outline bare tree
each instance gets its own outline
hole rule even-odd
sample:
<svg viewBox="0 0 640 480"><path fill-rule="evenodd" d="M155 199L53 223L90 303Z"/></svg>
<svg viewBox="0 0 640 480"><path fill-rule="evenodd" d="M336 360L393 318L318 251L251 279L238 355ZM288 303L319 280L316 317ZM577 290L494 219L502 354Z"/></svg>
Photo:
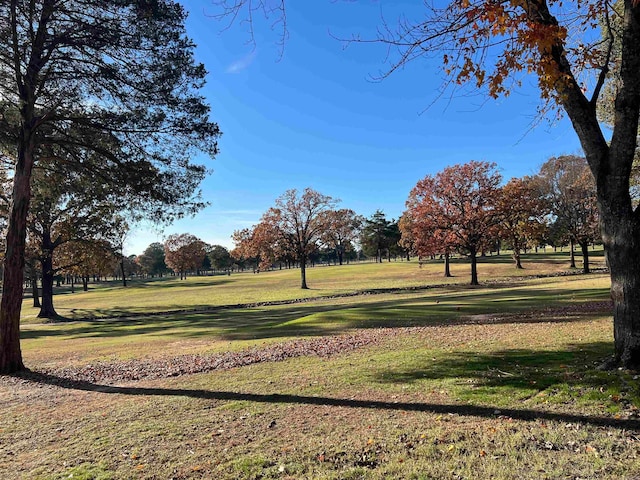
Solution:
<svg viewBox="0 0 640 480"><path fill-rule="evenodd" d="M276 205L264 214L262 222L270 226L279 241L296 259L299 265L301 273L301 289L308 289L306 278L306 268L309 255L317 249L317 244L326 232L328 227L326 212L332 209L338 201L331 197L322 194L310 188L306 188L300 195L296 189L288 190L275 201Z"/></svg>

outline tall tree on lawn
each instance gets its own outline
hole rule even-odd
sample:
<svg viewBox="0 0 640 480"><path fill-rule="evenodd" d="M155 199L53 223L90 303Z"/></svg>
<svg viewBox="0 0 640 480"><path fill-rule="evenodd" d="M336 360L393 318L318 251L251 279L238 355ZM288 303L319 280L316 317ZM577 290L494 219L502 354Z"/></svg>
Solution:
<svg viewBox="0 0 640 480"><path fill-rule="evenodd" d="M209 120L209 107L197 91L203 86L206 70L193 59L194 44L186 37L184 25L186 13L180 4L172 0L6 0L0 4L0 142L10 147L8 153L14 163L12 192L6 240L2 299L0 305L0 372L7 373L23 369L19 332L25 244L33 169L45 156L52 165L70 161L84 174L99 177L129 201L130 208L156 220L169 219L202 207L197 187L207 170L203 166L192 163L190 159L198 150L213 156L217 151L218 127Z"/></svg>

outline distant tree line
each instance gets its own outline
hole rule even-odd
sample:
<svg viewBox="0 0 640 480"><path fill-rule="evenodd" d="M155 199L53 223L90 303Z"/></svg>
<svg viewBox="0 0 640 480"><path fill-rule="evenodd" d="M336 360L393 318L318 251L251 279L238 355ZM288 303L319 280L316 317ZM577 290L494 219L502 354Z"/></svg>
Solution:
<svg viewBox="0 0 640 480"><path fill-rule="evenodd" d="M337 208L339 201L307 187L302 193L294 189L288 191L275 200L275 206L266 211L259 222L252 227L236 231L232 237L236 247L230 252L236 261L253 264L256 272L269 269L275 266L298 267L301 273L301 288L306 289L306 267L321 260L327 263L333 261L340 265L351 260L369 257L381 262L385 258L409 255L399 242L401 237L398 223L394 220L388 220L382 211L378 210L369 219L357 214L351 209Z"/></svg>
<svg viewBox="0 0 640 480"><path fill-rule="evenodd" d="M222 245L210 245L190 233L169 235L163 243L152 243L139 256L125 256L121 250L130 227L115 204L108 202L108 192L100 193L94 185L90 195L86 190L86 182L55 170L35 171L25 255L25 279L31 290L34 306L40 308L39 317L57 318L53 302L54 285L66 284L74 291L77 284L87 291L89 283L112 277L125 283L132 276L157 277L172 275L229 274L247 269L257 272L275 268L301 268L301 288L306 288L306 268L320 263L341 265L356 260L388 261L416 256L423 260L440 259L444 261L444 275L451 276L449 261L454 254L468 257L471 265L471 284L478 284L477 257L505 249L511 250L515 267L522 268L521 252L547 245L557 248L570 244L571 266L575 268L574 245L579 246L584 273L589 273L589 246L600 241L594 184L583 158L576 156L562 156L549 159L536 175L512 179L503 185L495 163L475 162L448 167L419 181L409 195L403 215L398 220L388 219L380 209L366 218L350 209L338 208L339 201L308 188L301 192L290 190L284 193L253 227L234 232L232 239L236 246L230 251ZM0 220L5 223L9 194L0 197ZM1 170L0 183L7 184L6 170Z"/></svg>
<svg viewBox="0 0 640 480"><path fill-rule="evenodd" d="M551 158L544 164L537 175L511 179L505 185L495 163L472 161L466 164L447 167L443 171L420 180L411 192L406 203L407 209L398 220L388 220L380 209L367 219L348 209L337 209L337 200L308 188L301 192L290 190L284 193L253 227L233 232L235 247L230 253L237 263L252 264L256 272L272 268L297 266L301 272L301 288L307 288L305 267L319 259L335 258L340 265L354 252L359 259L367 257L379 262L399 257L409 259L412 255L425 259L444 258L446 276L451 276L449 262L452 255L462 255L469 258L471 266L471 284L478 285L477 262L478 256L500 251L503 247L511 249L515 267L522 269L521 253L547 245L557 248L570 244L571 267L575 268L574 244L580 247L583 259L583 272L589 273L589 246L600 241L594 183L584 158L571 155Z"/></svg>

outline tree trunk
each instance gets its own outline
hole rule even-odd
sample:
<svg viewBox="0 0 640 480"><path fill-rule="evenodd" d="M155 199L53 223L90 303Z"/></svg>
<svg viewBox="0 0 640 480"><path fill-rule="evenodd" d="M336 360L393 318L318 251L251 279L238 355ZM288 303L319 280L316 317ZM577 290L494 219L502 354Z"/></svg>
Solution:
<svg viewBox="0 0 640 480"><path fill-rule="evenodd" d="M42 304L41 309L37 317L40 318L55 319L59 318L53 304L53 291L54 275L52 258L50 253L53 253L46 248L46 244L43 240L43 249L45 254L41 260L42 268Z"/></svg>
<svg viewBox="0 0 640 480"><path fill-rule="evenodd" d="M123 287L127 287L127 283L126 279L124 263L124 257L122 257L120 263L120 271L121 269Z"/></svg>
<svg viewBox="0 0 640 480"><path fill-rule="evenodd" d="M574 269L576 268L574 246L574 241L572 238L570 241L570 268Z"/></svg>
<svg viewBox="0 0 640 480"><path fill-rule="evenodd" d="M477 271L477 253L474 249L470 251L471 265L471 285L479 285Z"/></svg>
<svg viewBox="0 0 640 480"><path fill-rule="evenodd" d="M41 308L38 286L37 279L37 270L34 263L29 265L31 281L32 294L33 302L33 308Z"/></svg>
<svg viewBox="0 0 640 480"><path fill-rule="evenodd" d="M448 277L452 277L450 270L450 255L449 253L445 253L444 257L445 263L445 269L444 276L448 278Z"/></svg>
<svg viewBox="0 0 640 480"><path fill-rule="evenodd" d="M610 268L611 282L611 293L614 309L614 332L615 362L627 368L640 370L640 294L640 233L640 221L636 212L632 213L630 208L625 209L619 208L622 199L614 198L607 200L599 198L599 206L601 213L601 227L607 262Z"/></svg>
<svg viewBox="0 0 640 480"><path fill-rule="evenodd" d="M82 276L83 291L87 292L88 290L88 285L89 277L87 276Z"/></svg>
<svg viewBox="0 0 640 480"><path fill-rule="evenodd" d="M308 289L308 287L306 281L306 257L302 256L299 261L300 265L301 277L301 289Z"/></svg>
<svg viewBox="0 0 640 480"><path fill-rule="evenodd" d="M338 258L338 262L341 267L343 264L343 252L342 248L337 248L336 251Z"/></svg>
<svg viewBox="0 0 640 480"><path fill-rule="evenodd" d="M583 259L583 273L586 274L590 273L589 261L588 242L586 241L584 242L580 242L579 245L580 245Z"/></svg>
<svg viewBox="0 0 640 480"><path fill-rule="evenodd" d="M26 236L28 211L31 194L30 181L34 159L33 154L34 150L32 132L28 127L22 127L18 141L17 158L14 171L12 196L6 236L6 246L4 262L2 297L0 303L0 373L10 373L24 369L20 345L20 317L23 293L25 240Z"/></svg>
<svg viewBox="0 0 640 480"><path fill-rule="evenodd" d="M513 256L514 262L515 260L515 265L516 269L523 269L521 262L521 256L519 250L515 250L514 248Z"/></svg>
<svg viewBox="0 0 640 480"><path fill-rule="evenodd" d="M513 252L512 256L515 262L515 265L516 269L523 269L521 262L521 258L519 241L515 239L514 238L513 245Z"/></svg>
<svg viewBox="0 0 640 480"><path fill-rule="evenodd" d="M75 277L73 274L71 277L71 283L70 281L71 289L71 293L75 293Z"/></svg>

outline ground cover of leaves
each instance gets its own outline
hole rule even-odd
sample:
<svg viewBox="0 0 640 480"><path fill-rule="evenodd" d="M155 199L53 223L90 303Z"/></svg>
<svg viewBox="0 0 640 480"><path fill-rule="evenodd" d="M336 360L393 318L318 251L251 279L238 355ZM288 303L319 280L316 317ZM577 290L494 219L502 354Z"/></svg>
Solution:
<svg viewBox="0 0 640 480"><path fill-rule="evenodd" d="M227 354L180 356L144 361L138 369L132 361L93 364L75 368L57 367L44 371L35 367L33 376L0 378L0 477L4 479L198 479L203 478L242 479L533 478L634 478L640 474L637 381L631 372L598 372L593 365L610 351L610 318L592 318L608 304L592 303L531 311L515 316L478 315L435 327L364 330L341 336L289 341ZM201 362L197 368L188 366L195 359Z"/></svg>
<svg viewBox="0 0 640 480"><path fill-rule="evenodd" d="M196 354L112 362L96 362L79 367L42 368L39 372L59 378L61 383L67 380L111 383L146 379L171 377L240 367L263 362L274 362L301 356L329 357L367 346L377 344L390 337L415 335L431 327L407 327L403 328L376 328L361 330L351 334L328 336L310 339L297 339L265 346L258 346L247 349L213 354ZM546 317L565 318L582 313L604 312L611 309L611 302L588 302L560 307L551 307L523 312L517 315L518 321L539 320ZM512 315L483 315L464 317L451 323L489 324L507 318L517 318Z"/></svg>

